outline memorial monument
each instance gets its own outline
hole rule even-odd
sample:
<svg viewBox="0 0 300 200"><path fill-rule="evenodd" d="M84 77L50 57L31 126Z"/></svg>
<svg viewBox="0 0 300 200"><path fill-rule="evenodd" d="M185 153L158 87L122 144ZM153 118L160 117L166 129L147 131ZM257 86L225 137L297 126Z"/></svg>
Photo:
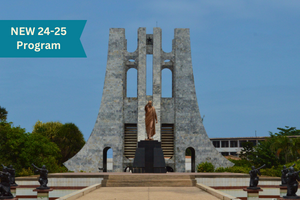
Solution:
<svg viewBox="0 0 300 200"><path fill-rule="evenodd" d="M109 40L106 72L101 104L97 119L93 130L85 146L72 158L63 164L70 170L77 172L81 171L96 172L99 167L107 172L107 151L110 147L113 151L113 171L118 172L122 172L127 166L132 166L138 142L146 138L145 111L145 106L150 100L155 109L157 118L157 123L155 123L155 134L152 139L162 143L161 144L167 168L174 170L176 172L185 172L185 155L186 149L190 149L192 154L192 171L195 171L196 165L205 161L210 162L216 167L228 167L234 165L225 158L215 149L207 135L203 125L198 105L195 88L191 56L190 36L189 29L176 28L174 32L174 38L172 42L172 51L168 53L162 50L162 32L160 28L153 28L153 34L146 34L146 28L138 28L138 43L136 51L132 52L127 52L127 41L125 37L125 29L119 28L112 28L109 32ZM162 98L161 93L161 84L162 80L161 71L166 68L172 71L172 98ZM132 68L137 69L137 98L131 98L127 97L127 71ZM152 96L146 96L146 62L147 54L153 55L153 89Z"/></svg>

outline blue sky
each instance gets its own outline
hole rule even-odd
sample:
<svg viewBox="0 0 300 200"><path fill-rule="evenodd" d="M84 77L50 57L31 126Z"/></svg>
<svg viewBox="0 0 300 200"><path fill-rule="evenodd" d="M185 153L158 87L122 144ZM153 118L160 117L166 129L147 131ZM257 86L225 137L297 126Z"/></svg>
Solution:
<svg viewBox="0 0 300 200"><path fill-rule="evenodd" d="M45 122L51 121L72 122L76 124L82 132L87 141L94 126L100 105L105 75L108 44L109 28L125 28L128 47L128 51L135 51L137 43L137 28L142 27L147 27L147 33L152 33L153 27L162 27L163 51L171 52L171 44L174 34L174 28L190 28L193 67L195 80L196 92L201 115L205 115L204 124L209 137L222 137L255 136L255 130L258 136L267 136L269 131L275 132L277 127L292 126L300 128L300 109L299 105L300 93L300 66L300 0L283 1L275 0L249 0L162 1L84 1L56 0L48 1L17 0L0 2L0 20L87 20L81 39L87 58L0 58L0 105L8 110L8 120L30 132L37 120ZM146 93L151 94L151 86ZM150 60L147 65L152 65Z"/></svg>

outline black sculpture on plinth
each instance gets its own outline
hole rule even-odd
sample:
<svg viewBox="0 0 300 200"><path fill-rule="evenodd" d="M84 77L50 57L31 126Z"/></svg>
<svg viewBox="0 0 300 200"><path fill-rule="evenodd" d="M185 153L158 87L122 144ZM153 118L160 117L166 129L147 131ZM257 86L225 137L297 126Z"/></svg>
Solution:
<svg viewBox="0 0 300 200"><path fill-rule="evenodd" d="M10 183L10 173L6 171L8 170L6 169L2 169L5 171L0 171L0 176L1 180L0 187L0 199L12 199L14 198L11 192L10 187L11 186Z"/></svg>
<svg viewBox="0 0 300 200"><path fill-rule="evenodd" d="M291 167L290 166L289 171L286 175L287 179L287 195L285 196L283 196L283 198L290 199L300 199L300 197L296 195L298 188L298 184L297 180L300 181L300 179L299 175L300 171L295 172L293 167Z"/></svg>
<svg viewBox="0 0 300 200"><path fill-rule="evenodd" d="M161 146L161 142L159 142L156 140L145 140L147 141L142 141L138 142L138 148L136 149L135 156L133 164L133 173L166 173L166 167L165 163L164 156Z"/></svg>
<svg viewBox="0 0 300 200"><path fill-rule="evenodd" d="M3 171L5 168L6 171L10 173L11 177L10 175L10 182L11 186L17 186L19 185L15 183L15 170L11 164L9 167L5 166L2 164L1 164L3 167Z"/></svg>
<svg viewBox="0 0 300 200"><path fill-rule="evenodd" d="M257 187L259 180L258 174L259 175L261 175L260 170L261 169L266 166L265 165L264 163L264 165L256 169L255 168L254 166L250 167L253 169L249 172L250 176L250 186L246 188L248 189L250 189L257 190L261 188L259 187Z"/></svg>
<svg viewBox="0 0 300 200"><path fill-rule="evenodd" d="M289 172L288 167L287 169L285 165L284 165L282 170L281 171L282 174L281 179L281 185L279 186L286 186L287 184L287 179L286 174ZM294 167L296 165L294 164L290 167Z"/></svg>
<svg viewBox="0 0 300 200"><path fill-rule="evenodd" d="M38 182L39 180L40 186L40 187L35 188L37 189L49 189L51 188L47 187L48 179L48 170L47 170L45 165L42 166L42 168L39 168L33 164L32 165L36 170L37 173L40 173L40 176Z"/></svg>

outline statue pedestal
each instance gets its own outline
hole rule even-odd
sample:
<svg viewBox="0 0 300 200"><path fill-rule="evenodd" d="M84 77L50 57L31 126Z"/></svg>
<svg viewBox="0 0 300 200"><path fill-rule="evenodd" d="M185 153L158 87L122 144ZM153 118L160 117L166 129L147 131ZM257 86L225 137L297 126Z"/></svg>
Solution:
<svg viewBox="0 0 300 200"><path fill-rule="evenodd" d="M284 197L280 198L280 200L287 200L296 199L300 199L300 196L282 196Z"/></svg>
<svg viewBox="0 0 300 200"><path fill-rule="evenodd" d="M163 153L161 146L161 142L159 142L156 140L143 140L139 142L138 143L138 148L136 149L135 156L133 164L133 173L166 173L166 168L165 161Z"/></svg>
<svg viewBox="0 0 300 200"><path fill-rule="evenodd" d="M54 190L52 189L54 188L50 188L48 189L36 189L32 190L37 192L37 200L49 200L49 192Z"/></svg>
<svg viewBox="0 0 300 200"><path fill-rule="evenodd" d="M282 197L286 195L287 193L287 186L280 185L279 187L280 189L280 197Z"/></svg>
<svg viewBox="0 0 300 200"><path fill-rule="evenodd" d="M11 188L10 186L11 192L14 198L15 196L16 198L16 188L20 187L18 186L11 186Z"/></svg>
<svg viewBox="0 0 300 200"><path fill-rule="evenodd" d="M245 188L242 190L247 192L247 200L259 200L259 192L262 191L263 191L263 190L259 188L260 189L255 189Z"/></svg>

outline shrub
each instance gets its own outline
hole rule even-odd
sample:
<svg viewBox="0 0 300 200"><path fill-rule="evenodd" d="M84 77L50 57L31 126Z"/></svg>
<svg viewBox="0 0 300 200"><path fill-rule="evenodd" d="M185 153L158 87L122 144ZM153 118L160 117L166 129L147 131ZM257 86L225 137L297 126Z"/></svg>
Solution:
<svg viewBox="0 0 300 200"><path fill-rule="evenodd" d="M218 167L220 168L216 168L215 171L216 172L228 172L228 167L224 168L225 167Z"/></svg>
<svg viewBox="0 0 300 200"><path fill-rule="evenodd" d="M234 165L234 166L238 166L251 167L253 164L249 161L245 159L238 160L228 159L230 161L235 164Z"/></svg>
<svg viewBox="0 0 300 200"><path fill-rule="evenodd" d="M275 168L276 167L268 168L264 169L266 168L264 168L260 170L261 174L263 175L275 177L280 177L281 175L281 171L283 166L278 166Z"/></svg>
<svg viewBox="0 0 300 200"><path fill-rule="evenodd" d="M198 164L197 168L197 172L214 172L214 168L213 164L208 162L206 162Z"/></svg>
<svg viewBox="0 0 300 200"><path fill-rule="evenodd" d="M234 166L226 169L229 170L226 172L239 173L244 173L249 174L249 172L251 169L250 167L240 166Z"/></svg>
<svg viewBox="0 0 300 200"><path fill-rule="evenodd" d="M30 176L34 174L31 168L29 167L28 169L24 168L23 167L21 171L17 173L17 176Z"/></svg>

